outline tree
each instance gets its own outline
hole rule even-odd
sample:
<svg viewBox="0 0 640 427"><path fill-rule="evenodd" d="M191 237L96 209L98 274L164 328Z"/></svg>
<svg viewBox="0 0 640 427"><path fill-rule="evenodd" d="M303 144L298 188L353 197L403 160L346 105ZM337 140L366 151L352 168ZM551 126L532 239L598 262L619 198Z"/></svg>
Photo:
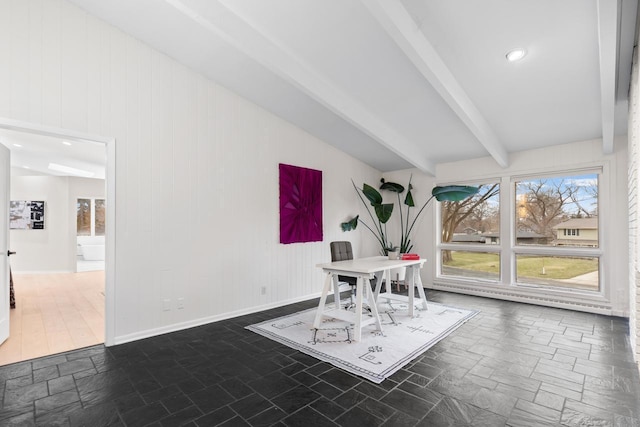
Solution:
<svg viewBox="0 0 640 427"><path fill-rule="evenodd" d="M468 218L473 215L478 207L484 207L491 198L499 193L499 183L489 185L482 185L478 186L479 191L475 196L459 201L446 201L442 203L442 242L451 242L454 234L461 224ZM451 252L446 249L443 253L443 262L447 262L451 261Z"/></svg>
<svg viewBox="0 0 640 427"><path fill-rule="evenodd" d="M460 222L455 231L459 232L465 229L470 228L481 233L484 233L492 231L497 231L499 226L499 210L498 206L485 200L472 210L471 214Z"/></svg>
<svg viewBox="0 0 640 427"><path fill-rule="evenodd" d="M580 186L571 179L541 179L517 182L517 193L519 197L517 209L518 213L517 230L530 230L551 239L555 238L553 227L568 218L575 217L591 216L590 212L582 206L583 196L580 190ZM589 187L591 194L587 191L589 200L593 198L593 187ZM570 212L567 208L569 204L575 206L575 212ZM594 197L597 199L597 192Z"/></svg>

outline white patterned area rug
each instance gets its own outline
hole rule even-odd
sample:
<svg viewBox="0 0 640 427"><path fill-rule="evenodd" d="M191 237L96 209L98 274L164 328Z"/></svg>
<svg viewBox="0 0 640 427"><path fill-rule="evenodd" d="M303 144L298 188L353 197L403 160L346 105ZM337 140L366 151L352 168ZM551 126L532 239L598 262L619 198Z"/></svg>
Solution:
<svg viewBox="0 0 640 427"><path fill-rule="evenodd" d="M321 327L317 330L312 327L316 312L315 308L245 327L250 330L340 368L365 378L375 383L380 383L385 379L431 347L478 313L477 311L462 309L429 302L427 310L415 310L413 319L409 317L406 304L395 303L378 306L384 332L377 331L375 325L369 325L363 328L361 342L353 342L353 325L343 321L324 317Z"/></svg>

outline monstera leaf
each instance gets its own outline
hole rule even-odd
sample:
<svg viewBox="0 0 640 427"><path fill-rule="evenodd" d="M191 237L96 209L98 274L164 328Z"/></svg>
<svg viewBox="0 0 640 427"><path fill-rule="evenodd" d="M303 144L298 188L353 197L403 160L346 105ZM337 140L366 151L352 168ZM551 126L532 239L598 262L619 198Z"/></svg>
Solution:
<svg viewBox="0 0 640 427"><path fill-rule="evenodd" d="M359 218L359 214L357 216L350 220L346 222L341 223L341 228L343 232L348 231L355 230L357 227L358 222Z"/></svg>
<svg viewBox="0 0 640 427"><path fill-rule="evenodd" d="M379 204L374 207L378 220L383 224L387 223L391 216L393 212L394 205L391 203L386 204Z"/></svg>
<svg viewBox="0 0 640 427"><path fill-rule="evenodd" d="M405 187L401 185L396 183L391 182L387 182L383 179L381 179L382 184L380 187L381 190L386 190L398 193L400 193L404 192Z"/></svg>
<svg viewBox="0 0 640 427"><path fill-rule="evenodd" d="M365 183L363 186L362 192L369 201L373 207L381 204L383 200L382 195L374 188Z"/></svg>
<svg viewBox="0 0 640 427"><path fill-rule="evenodd" d="M460 201L465 199L478 193L479 189L480 188L469 186L449 185L451 186L437 186L432 189L432 196L436 198L439 201Z"/></svg>
<svg viewBox="0 0 640 427"><path fill-rule="evenodd" d="M380 223L384 224L390 219L393 212L394 207L393 203L382 204L383 199L381 194L374 188L365 183L363 186L362 192L369 201L374 208L376 216Z"/></svg>
<svg viewBox="0 0 640 427"><path fill-rule="evenodd" d="M409 183L408 188L407 194L404 201L404 204L409 207L414 207L415 205L414 200L412 195L412 191L413 187L411 183Z"/></svg>

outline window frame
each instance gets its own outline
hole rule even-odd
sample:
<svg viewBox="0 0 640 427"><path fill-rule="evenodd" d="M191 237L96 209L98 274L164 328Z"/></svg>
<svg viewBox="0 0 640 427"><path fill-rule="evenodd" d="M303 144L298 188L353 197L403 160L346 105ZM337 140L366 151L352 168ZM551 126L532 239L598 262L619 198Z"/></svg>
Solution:
<svg viewBox="0 0 640 427"><path fill-rule="evenodd" d="M442 243L442 208L440 203L437 203L436 214L436 240L437 244L436 255L436 269L435 273L437 278L446 278L449 280L455 280L459 279L467 281L477 281L486 284L499 284L503 282L504 271L503 266L504 262L501 248L503 239L499 239L499 243L484 244L472 243ZM442 272L442 250L487 253L493 253L497 254L500 261L498 280L494 280L483 278L466 279L461 276L445 275ZM503 184L501 178L490 178L486 179L473 181L466 181L464 185L476 186L483 185L499 184L498 202L499 208L500 230L502 230L504 221L503 212L502 194Z"/></svg>
<svg viewBox="0 0 640 427"><path fill-rule="evenodd" d="M82 197L78 196L76 199L76 237L106 237L106 223L105 226L105 230L104 234L97 235L96 232L96 200L102 200L104 205L105 213L106 216L106 197ZM77 221L77 215L78 213L77 208L78 200L89 200L90 226L90 234L87 235L83 234L82 235L78 234Z"/></svg>
<svg viewBox="0 0 640 427"><path fill-rule="evenodd" d="M610 186L611 174L607 162L597 162L574 168L560 168L509 174L438 183L436 185L477 185L481 183L500 182L500 235L510 238L500 238L500 243L496 245L470 244L450 244L441 242L442 225L441 209L439 203L434 210L434 237L436 242L434 257L433 282L436 288L476 294L487 294L515 301L543 300L561 304L610 304L610 291L605 279L609 241L603 238L602 224L606 224L610 213L609 201L613 190ZM516 245L516 225L515 183L517 180L576 175L588 173L598 173L598 236L599 244L598 248L580 247L554 247ZM560 255L598 258L599 274L598 291L571 289L522 283L517 282L516 255ZM500 282L475 279L470 280L457 276L442 275L442 250L452 250L486 252L498 252L501 262Z"/></svg>
<svg viewBox="0 0 640 427"><path fill-rule="evenodd" d="M569 292L602 294L602 258L603 252L601 248L602 219L601 214L601 181L603 177L603 167L596 168L560 171L551 173L537 174L515 175L510 177L510 192L512 200L512 212L510 220L512 225L510 237L511 243L510 254L512 266L510 280L513 285L520 287L555 289L560 289L556 287L523 282L519 282L517 278L517 263L516 259L518 255L536 255L557 256L590 257L598 259L598 270L599 282L597 291L585 291L574 289L562 289ZM534 245L523 245L517 243L516 234L516 208L515 204L516 194L516 182L526 180L563 177L590 173L597 174L598 184L598 241L599 245L597 248L560 245L556 246ZM576 230L567 229L567 235L575 236L569 232Z"/></svg>

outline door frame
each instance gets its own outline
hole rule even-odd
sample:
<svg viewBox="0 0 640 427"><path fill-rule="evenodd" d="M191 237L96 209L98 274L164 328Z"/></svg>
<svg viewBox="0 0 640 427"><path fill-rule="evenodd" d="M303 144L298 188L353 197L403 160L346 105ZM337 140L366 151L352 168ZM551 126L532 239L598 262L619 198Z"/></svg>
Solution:
<svg viewBox="0 0 640 427"><path fill-rule="evenodd" d="M91 141L105 144L106 154L106 161L105 176L107 205L106 210L106 223L107 223L105 239L105 346L115 345L115 278L116 264L115 251L116 220L115 213L116 177L115 170L116 149L115 138L96 135L65 129L52 127L31 123L7 119L0 117L0 128L5 129L54 137L64 139L80 141Z"/></svg>
<svg viewBox="0 0 640 427"><path fill-rule="evenodd" d="M11 253L9 230L10 218L9 208L10 202L10 159L11 153L9 149L3 145L0 145L0 165L4 168L6 164L8 169L0 172L0 207L4 211L0 213L0 227L5 228L4 230L0 230L0 252L0 272L0 291L3 293L0 296L0 324L0 345L4 344L10 337L11 329L11 298L10 294L13 290L11 280L10 262L9 260Z"/></svg>

